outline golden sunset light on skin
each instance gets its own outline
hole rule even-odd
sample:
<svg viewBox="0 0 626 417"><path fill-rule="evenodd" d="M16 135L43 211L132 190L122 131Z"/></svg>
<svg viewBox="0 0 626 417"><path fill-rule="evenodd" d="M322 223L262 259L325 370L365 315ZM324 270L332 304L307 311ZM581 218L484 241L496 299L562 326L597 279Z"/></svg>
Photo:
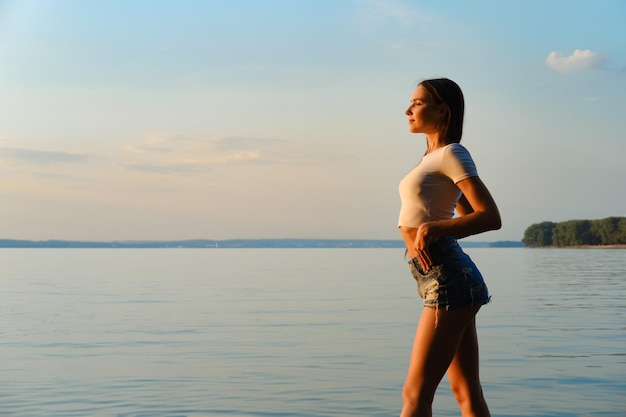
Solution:
<svg viewBox="0 0 626 417"><path fill-rule="evenodd" d="M502 225L498 208L486 186L479 177L476 166L468 150L461 144L465 107L464 97L459 85L447 78L423 80L414 91L409 108L405 112L408 118L410 132L426 135L427 151L418 164L400 181L399 190L401 203L398 225L409 259L409 268L417 284L419 294L423 301L423 307L416 333L408 371L402 394L404 403L400 417L427 417L432 415L432 402L441 379L447 373L451 388L463 415L491 416L482 392L479 375L478 346L475 317L482 305L490 301L489 291L478 268L457 243L457 239L499 229Z"/></svg>

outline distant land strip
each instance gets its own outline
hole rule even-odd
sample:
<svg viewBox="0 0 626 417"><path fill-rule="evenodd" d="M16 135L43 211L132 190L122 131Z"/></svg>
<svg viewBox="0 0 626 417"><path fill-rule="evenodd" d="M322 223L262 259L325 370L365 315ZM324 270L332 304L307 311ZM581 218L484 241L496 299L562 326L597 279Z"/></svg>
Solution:
<svg viewBox="0 0 626 417"><path fill-rule="evenodd" d="M0 248L404 248L403 240L336 239L247 239L213 240L200 239L194 240L164 241L80 241L56 240L45 240L41 241L6 239L0 239ZM465 242L461 240L460 245L467 248L506 247L523 247L522 242L512 241L484 242Z"/></svg>

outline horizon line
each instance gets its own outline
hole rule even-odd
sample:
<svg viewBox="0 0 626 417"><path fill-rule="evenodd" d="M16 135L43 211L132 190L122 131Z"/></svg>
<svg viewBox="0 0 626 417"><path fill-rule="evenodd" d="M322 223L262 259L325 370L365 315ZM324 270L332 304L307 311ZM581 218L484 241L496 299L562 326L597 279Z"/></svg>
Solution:
<svg viewBox="0 0 626 417"><path fill-rule="evenodd" d="M79 242L102 243L127 242L183 242L206 241L214 242L227 241L274 241L278 240L287 241L300 241L304 240L309 241L403 241L402 239L380 238L306 238L273 237L271 238L225 238L221 239L207 238L193 238L171 239L111 239L107 240L93 239L63 239L57 238L35 239L13 238L0 238L0 241L47 242ZM462 238L456 240L468 242L521 242L521 240L506 239L494 240L488 240L466 241Z"/></svg>
<svg viewBox="0 0 626 417"><path fill-rule="evenodd" d="M277 248L405 248L404 240L395 239L345 239L295 238L267 238L263 239L226 239L222 240L208 239L166 240L137 240L115 241L65 240L44 240L40 241L11 239L0 239L0 248L147 248ZM463 247L515 247L522 246L521 241L477 242L468 241L458 243Z"/></svg>

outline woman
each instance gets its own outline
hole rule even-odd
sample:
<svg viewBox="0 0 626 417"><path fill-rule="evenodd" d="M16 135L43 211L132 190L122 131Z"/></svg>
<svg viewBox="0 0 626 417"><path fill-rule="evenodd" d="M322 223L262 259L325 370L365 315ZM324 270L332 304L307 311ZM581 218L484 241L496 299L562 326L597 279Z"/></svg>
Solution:
<svg viewBox="0 0 626 417"><path fill-rule="evenodd" d="M413 92L411 103L406 112L411 133L423 133L427 140L427 150L421 161L400 183L399 189L401 200L399 227L410 258L409 265L424 303L416 333L407 376L403 390L403 406L401 417L432 416L432 403L438 384L447 372L452 391L461 409L462 417L490 415L479 380L479 361L475 317L481 306L489 301L489 294L481 275L472 261L461 249L456 239L500 228L501 222L498 209L488 190L478 176L473 160L467 150L460 144L464 113L464 98L459 86L451 80L443 78L422 81ZM455 209L459 216L454 217Z"/></svg>

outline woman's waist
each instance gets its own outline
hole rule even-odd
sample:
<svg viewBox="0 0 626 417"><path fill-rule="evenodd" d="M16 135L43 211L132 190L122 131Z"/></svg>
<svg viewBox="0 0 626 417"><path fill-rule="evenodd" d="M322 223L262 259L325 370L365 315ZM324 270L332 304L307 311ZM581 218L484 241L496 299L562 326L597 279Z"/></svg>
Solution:
<svg viewBox="0 0 626 417"><path fill-rule="evenodd" d="M398 219L398 228L416 229L423 223L433 221L446 220L454 217L454 209L450 210L438 210L427 208L406 207L404 204L401 208Z"/></svg>
<svg viewBox="0 0 626 417"><path fill-rule="evenodd" d="M417 234L417 228L410 227L406 226L398 226L407 250L407 254L408 254L410 258L414 258L417 254L414 248L414 244Z"/></svg>
<svg viewBox="0 0 626 417"><path fill-rule="evenodd" d="M405 237L405 236L414 238L417 234L417 232L418 228L406 226L398 226L398 228L403 237Z"/></svg>
<svg viewBox="0 0 626 417"><path fill-rule="evenodd" d="M403 226L397 226L404 240L412 246L417 236L418 229L417 227ZM444 236L430 243L436 243L441 246L442 244L444 248L447 248L458 243L454 236L448 235L450 236Z"/></svg>
<svg viewBox="0 0 626 417"><path fill-rule="evenodd" d="M463 252L454 236L444 236L434 241L430 242L429 247L429 251L434 258L442 258L446 253L455 252ZM417 236L417 228L402 226L399 228L409 255L412 258L416 256L416 252L414 248L414 244Z"/></svg>

